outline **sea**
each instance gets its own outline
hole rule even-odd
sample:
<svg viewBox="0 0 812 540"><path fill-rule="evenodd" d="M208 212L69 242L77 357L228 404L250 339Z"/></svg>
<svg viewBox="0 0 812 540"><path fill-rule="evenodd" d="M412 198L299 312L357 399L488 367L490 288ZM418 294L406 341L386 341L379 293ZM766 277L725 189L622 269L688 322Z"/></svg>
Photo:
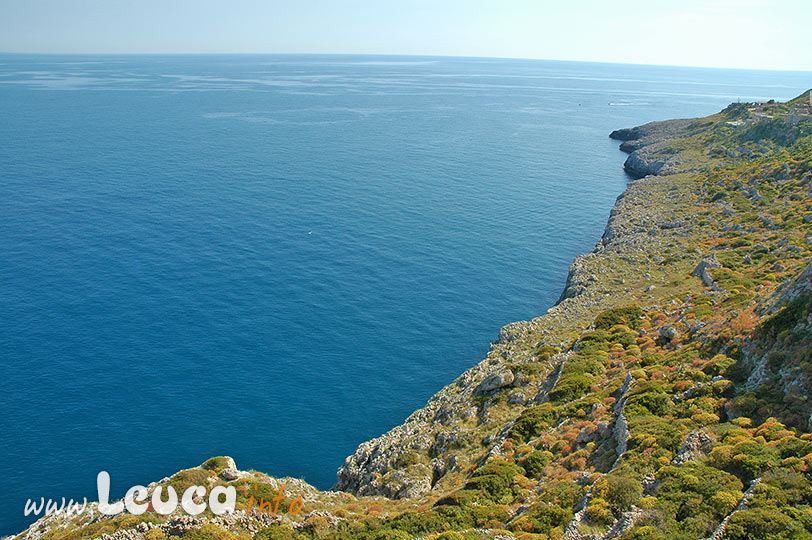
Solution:
<svg viewBox="0 0 812 540"><path fill-rule="evenodd" d="M96 473L110 472L114 497L220 454L234 457L239 468L301 478L325 490L336 481L336 470L357 445L392 428L483 356L503 324L542 315L559 298L572 258L592 249L601 235L611 207L628 182L611 130L657 120L708 115L738 100L790 99L812 86L812 73L729 70L485 58L314 55L41 56L0 54L0 464L0 535L18 532L34 519L23 512L26 499L95 498Z"/></svg>

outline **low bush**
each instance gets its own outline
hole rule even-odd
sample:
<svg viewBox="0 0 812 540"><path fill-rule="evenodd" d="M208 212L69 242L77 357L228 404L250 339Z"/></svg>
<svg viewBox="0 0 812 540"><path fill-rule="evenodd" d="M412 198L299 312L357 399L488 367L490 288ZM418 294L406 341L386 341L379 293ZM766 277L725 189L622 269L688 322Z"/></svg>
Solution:
<svg viewBox="0 0 812 540"><path fill-rule="evenodd" d="M645 314L641 307L637 306L628 306L608 310L601 313L595 320L594 324L597 329L602 329L607 330L616 325L621 324L635 330L640 328L640 320Z"/></svg>
<svg viewBox="0 0 812 540"><path fill-rule="evenodd" d="M528 408L523 411L509 432L511 437L521 442L526 442L546 431L553 423L556 419L556 413L552 405L548 403L537 406Z"/></svg>
<svg viewBox="0 0 812 540"><path fill-rule="evenodd" d="M524 457L520 462L521 466L525 469L526 475L531 478L535 478L539 476L545 467L549 464L553 457L552 452L538 450Z"/></svg>
<svg viewBox="0 0 812 540"><path fill-rule="evenodd" d="M641 481L631 476L621 475L613 473L600 479L593 488L593 491L598 498L605 500L611 510L617 515L627 510L632 506L638 503L642 497L643 491Z"/></svg>

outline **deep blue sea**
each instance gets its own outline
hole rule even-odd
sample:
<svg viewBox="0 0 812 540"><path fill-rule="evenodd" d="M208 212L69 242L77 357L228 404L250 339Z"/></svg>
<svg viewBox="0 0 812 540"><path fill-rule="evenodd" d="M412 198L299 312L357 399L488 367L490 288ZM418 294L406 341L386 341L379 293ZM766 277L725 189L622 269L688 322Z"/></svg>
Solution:
<svg viewBox="0 0 812 540"><path fill-rule="evenodd" d="M323 489L333 485L336 470L358 444L395 426L438 390L483 357L502 324L543 314L559 296L572 257L595 246L613 203L628 181L621 168L624 156L607 136L611 130L653 120L711 114L732 101L794 97L812 85L810 73L738 71L520 60L342 56L52 56L0 55L0 463L0 534L24 529L23 505L27 498L95 497L95 474L110 471L114 495L221 454L232 455L241 468L301 477Z"/></svg>

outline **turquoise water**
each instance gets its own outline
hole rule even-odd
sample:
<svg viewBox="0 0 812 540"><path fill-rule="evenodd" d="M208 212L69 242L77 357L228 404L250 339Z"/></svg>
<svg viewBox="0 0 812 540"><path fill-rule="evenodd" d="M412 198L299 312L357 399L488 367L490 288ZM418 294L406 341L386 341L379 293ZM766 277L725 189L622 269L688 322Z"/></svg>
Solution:
<svg viewBox="0 0 812 540"><path fill-rule="evenodd" d="M27 497L95 497L95 474L103 468L112 474L114 495L220 454L232 455L240 467L298 476L324 489L333 485L336 470L358 444L398 424L440 388L483 357L502 324L542 314L558 298L572 257L591 248L602 232L611 205L627 181L611 130L652 120L709 114L737 99L790 98L812 85L810 74L486 59L312 56L0 56L0 457L4 465L0 499L0 534L24 528L23 506Z"/></svg>

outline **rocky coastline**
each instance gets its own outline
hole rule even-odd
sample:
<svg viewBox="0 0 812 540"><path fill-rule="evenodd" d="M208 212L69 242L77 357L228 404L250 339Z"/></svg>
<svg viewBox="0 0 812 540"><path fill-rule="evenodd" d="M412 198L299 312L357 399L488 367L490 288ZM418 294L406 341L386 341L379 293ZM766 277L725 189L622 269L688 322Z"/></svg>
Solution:
<svg viewBox="0 0 812 540"><path fill-rule="evenodd" d="M615 203L595 249L574 259L559 301L542 316L504 326L486 356L389 432L362 444L342 464L333 491L321 492L303 482L239 470L227 458L183 471L155 484L185 486L188 481L237 486L238 511L231 518L162 516L76 519L45 516L16 539L70 540L86 537L127 540L188 538L339 539L347 538L552 540L754 538L753 523L772 522L771 538L812 538L812 496L781 502L774 493L784 490L812 490L812 402L807 397L812 387L808 357L812 340L812 125L805 122L809 92L788 103L734 104L712 117L655 122L610 133L628 155L623 166L633 179ZM304 496L306 507L300 519L253 516L247 498L287 483ZM678 500L694 500L690 513L679 511ZM705 492L696 477L714 487Z"/></svg>

